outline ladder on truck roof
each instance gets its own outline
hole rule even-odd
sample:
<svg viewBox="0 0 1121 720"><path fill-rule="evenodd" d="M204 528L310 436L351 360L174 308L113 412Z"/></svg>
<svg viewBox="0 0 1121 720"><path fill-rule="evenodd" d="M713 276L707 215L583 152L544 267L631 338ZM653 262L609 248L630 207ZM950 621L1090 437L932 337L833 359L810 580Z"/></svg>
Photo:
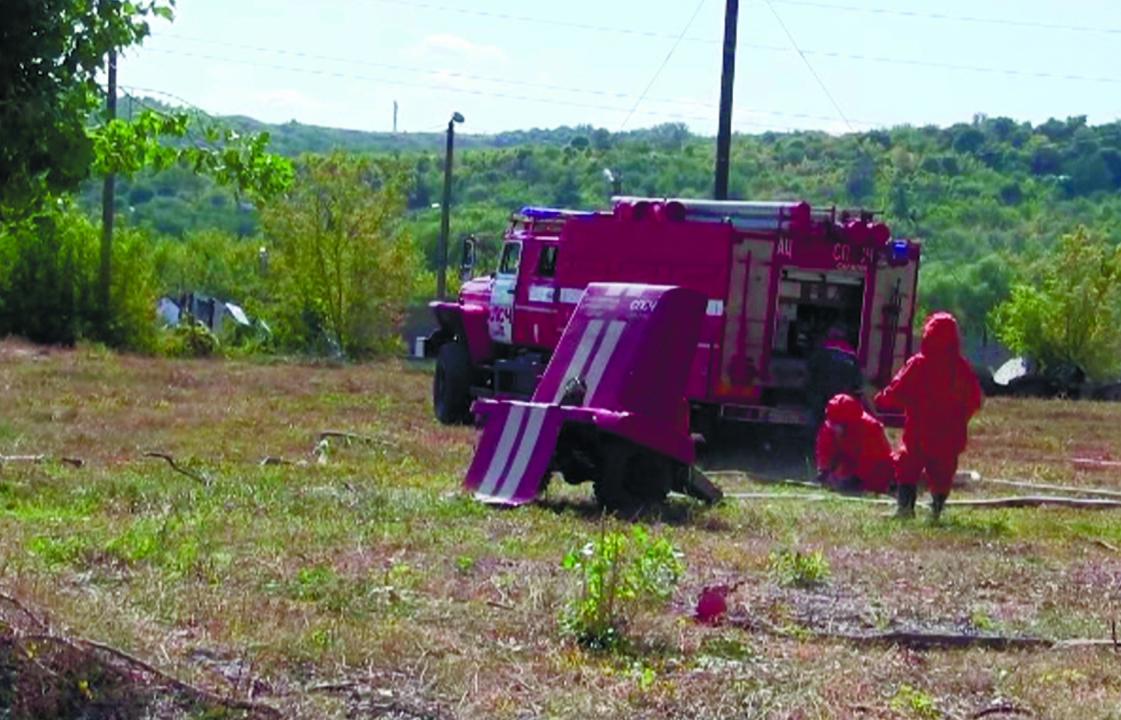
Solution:
<svg viewBox="0 0 1121 720"><path fill-rule="evenodd" d="M717 221L730 220L735 227L745 230L776 231L786 229L789 223L796 220L824 222L834 222L851 218L870 223L876 212L860 209L814 208L804 201L723 201L682 198L646 198L630 196L616 196L611 199L615 207L627 205L635 207L659 204L664 207L678 206L683 218L701 221Z"/></svg>

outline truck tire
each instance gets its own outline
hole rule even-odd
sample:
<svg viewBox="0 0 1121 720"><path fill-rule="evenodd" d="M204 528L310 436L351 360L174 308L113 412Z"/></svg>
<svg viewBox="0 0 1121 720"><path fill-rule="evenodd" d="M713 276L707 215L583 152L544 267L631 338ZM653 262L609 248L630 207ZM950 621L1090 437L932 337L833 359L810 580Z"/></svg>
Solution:
<svg viewBox="0 0 1121 720"><path fill-rule="evenodd" d="M450 342L443 345L438 352L435 372L433 380L433 404L436 417L442 423L447 425L466 424L471 421L470 404L470 384L472 373L472 366L469 352L466 346L459 342Z"/></svg>
<svg viewBox="0 0 1121 720"><path fill-rule="evenodd" d="M626 514L635 514L645 507L662 503L670 490L673 479L673 461L654 451L622 438L613 436L604 440L602 447L602 474L594 482L594 490L597 501L606 509Z"/></svg>

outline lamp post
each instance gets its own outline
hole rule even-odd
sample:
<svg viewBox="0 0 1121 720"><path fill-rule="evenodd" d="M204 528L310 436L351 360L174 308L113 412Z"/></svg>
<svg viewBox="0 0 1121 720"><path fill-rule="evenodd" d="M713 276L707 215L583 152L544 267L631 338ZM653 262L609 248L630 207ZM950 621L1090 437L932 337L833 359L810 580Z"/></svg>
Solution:
<svg viewBox="0 0 1121 720"><path fill-rule="evenodd" d="M441 222L437 253L438 257L437 280L437 297L444 300L446 292L446 273L448 253L449 218L451 194L454 130L455 124L464 122L464 117L459 112L455 112L449 121L447 131L445 174L442 206L441 211Z"/></svg>

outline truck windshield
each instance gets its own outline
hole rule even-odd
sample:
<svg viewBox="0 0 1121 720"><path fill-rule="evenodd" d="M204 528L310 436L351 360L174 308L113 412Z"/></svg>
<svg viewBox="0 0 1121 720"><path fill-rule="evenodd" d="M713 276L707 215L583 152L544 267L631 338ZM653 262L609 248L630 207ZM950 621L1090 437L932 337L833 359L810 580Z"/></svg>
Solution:
<svg viewBox="0 0 1121 720"><path fill-rule="evenodd" d="M498 272L502 274L512 275L518 272L522 246L520 242L510 242L505 245Z"/></svg>

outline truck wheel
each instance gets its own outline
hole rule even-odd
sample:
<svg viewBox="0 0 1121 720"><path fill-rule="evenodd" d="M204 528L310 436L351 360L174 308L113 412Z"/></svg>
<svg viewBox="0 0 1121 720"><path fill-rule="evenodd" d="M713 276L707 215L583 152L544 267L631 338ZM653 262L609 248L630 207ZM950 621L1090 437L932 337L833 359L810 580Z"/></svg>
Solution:
<svg viewBox="0 0 1121 720"><path fill-rule="evenodd" d="M630 514L637 512L643 507L660 503L665 499L670 489L673 478L673 465L671 460L660 454L622 438L612 437L602 442L603 467L602 476L595 481L594 490L598 502L607 509Z"/></svg>
<svg viewBox="0 0 1121 720"><path fill-rule="evenodd" d="M433 384L433 404L436 417L441 423L449 425L466 424L471 420L469 391L472 372L471 360L467 347L460 342L452 342L442 345L438 353Z"/></svg>

